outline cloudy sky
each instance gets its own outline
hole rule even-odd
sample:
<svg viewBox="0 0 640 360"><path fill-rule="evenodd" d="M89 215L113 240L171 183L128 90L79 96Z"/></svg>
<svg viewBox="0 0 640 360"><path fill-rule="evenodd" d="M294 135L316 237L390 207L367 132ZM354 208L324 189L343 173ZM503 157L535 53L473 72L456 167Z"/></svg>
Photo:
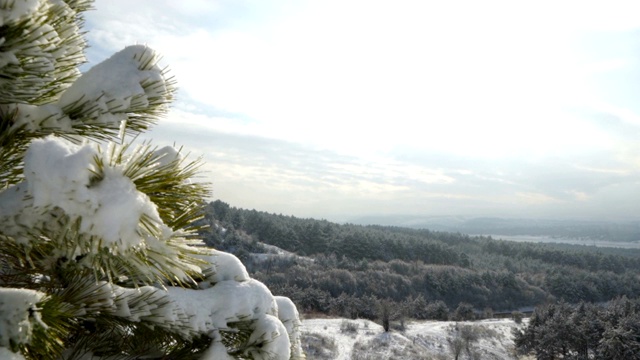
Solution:
<svg viewBox="0 0 640 360"><path fill-rule="evenodd" d="M450 215L598 219L640 219L640 21L637 1L530 1L224 0L98 0L87 17L88 59L94 65L129 44L144 43L159 51L180 86L179 97L168 117L149 134L157 145L177 143L205 161L203 180L213 183L213 197L239 207L340 221L364 215Z"/></svg>

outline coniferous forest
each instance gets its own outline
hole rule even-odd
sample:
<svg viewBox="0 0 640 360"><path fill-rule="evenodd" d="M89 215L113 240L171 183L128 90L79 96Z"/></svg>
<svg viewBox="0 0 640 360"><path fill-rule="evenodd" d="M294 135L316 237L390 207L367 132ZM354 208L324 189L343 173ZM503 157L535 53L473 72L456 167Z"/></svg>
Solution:
<svg viewBox="0 0 640 360"><path fill-rule="evenodd" d="M640 359L640 300L621 297L604 304L582 303L573 306L565 302L551 303L537 307L525 329L515 331L515 345L520 353L534 354L537 360L568 359L599 359L603 360Z"/></svg>
<svg viewBox="0 0 640 360"><path fill-rule="evenodd" d="M324 220L305 219L237 208L218 200L206 205L204 220L209 227L202 234L208 245L236 254L246 265L252 276L262 281L276 294L290 297L302 312L309 314L380 320L387 330L390 320L402 321L406 318L459 321L508 315L519 323L525 313L531 313L527 326L513 332L517 353L534 355L536 359L640 359L640 285L637 280L640 269L640 250L559 244L514 242L456 233L383 226L368 226L334 223Z"/></svg>
<svg viewBox="0 0 640 360"><path fill-rule="evenodd" d="M392 227L339 224L323 220L305 219L236 208L219 200L206 205L205 220L210 225L204 237L210 246L234 253L242 259L253 276L262 281L276 294L288 296L306 313L319 313L350 318L378 318L382 308L394 308L394 316L418 319L469 319L519 311L530 311L536 306L564 301L569 304L586 303L601 303L624 296L632 299L640 296L640 283L636 280L640 267L640 250L557 244L519 243L453 233ZM293 254L289 256L275 256L272 249L262 244L274 245Z"/></svg>

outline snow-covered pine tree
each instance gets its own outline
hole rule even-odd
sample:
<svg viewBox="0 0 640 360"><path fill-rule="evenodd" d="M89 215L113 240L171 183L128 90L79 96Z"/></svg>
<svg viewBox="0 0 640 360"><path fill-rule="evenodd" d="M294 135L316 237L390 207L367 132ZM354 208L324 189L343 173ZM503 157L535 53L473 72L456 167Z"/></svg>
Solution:
<svg viewBox="0 0 640 360"><path fill-rule="evenodd" d="M263 284L250 278L241 262L233 255L200 247L195 221L200 215L200 205L209 192L206 186L192 181L200 161L188 161L173 147L155 148L148 144L130 145L124 140L145 130L165 114L175 92L174 81L158 66L155 52L144 46L129 46L81 75L77 67L85 61L81 14L92 5L88 0L0 0L0 359L284 359L305 357L300 348L298 311L288 298L274 297Z"/></svg>

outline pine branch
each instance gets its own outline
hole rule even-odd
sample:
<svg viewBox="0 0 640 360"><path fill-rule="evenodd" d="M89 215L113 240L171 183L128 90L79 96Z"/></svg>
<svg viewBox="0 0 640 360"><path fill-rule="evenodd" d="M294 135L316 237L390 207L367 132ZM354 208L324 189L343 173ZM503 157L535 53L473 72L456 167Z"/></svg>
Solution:
<svg viewBox="0 0 640 360"><path fill-rule="evenodd" d="M64 303L54 296L48 296L39 305L39 310L42 323L46 324L46 328L41 326L35 327L32 341L21 346L22 353L29 359L59 359L66 347L66 342L72 332L77 326L75 319L70 311L71 307Z"/></svg>
<svg viewBox="0 0 640 360"><path fill-rule="evenodd" d="M15 1L0 1L5 20L0 29L0 168L0 291L28 300L24 306L14 306L16 312L4 315L0 303L0 319L12 322L9 344L0 344L20 353L27 359L81 359L88 355L109 359L198 359L214 342L216 354L227 351L240 359L252 359L251 352L266 346L263 352L271 356L274 334L284 336L278 319L268 314L270 322L261 323L248 313L271 312L272 293L264 291L258 305L249 304L241 311L228 309L236 298L233 282L222 288L223 299L212 305L211 321L220 326L233 319L229 329L216 329L190 318L202 314L189 308L189 301L199 302L209 292L196 290L204 268L215 266L201 259L206 251L190 245L201 244L196 232L201 229L202 201L210 195L208 185L191 181L198 176L201 159L187 161L178 148L153 148L147 143L132 149L131 144L116 145L128 135L137 135L165 116L176 91L174 78L158 66L158 55L142 44L128 47L81 75L77 67L85 61L82 12L91 8L90 0L35 1L32 6L13 8ZM86 140L111 143L105 148L85 144ZM278 331L265 331L264 324L279 325Z"/></svg>
<svg viewBox="0 0 640 360"><path fill-rule="evenodd" d="M22 179L22 159L29 143L29 138L22 136L14 136L16 132L11 130L17 116L17 111L7 111L0 105L0 189L16 184Z"/></svg>
<svg viewBox="0 0 640 360"><path fill-rule="evenodd" d="M245 349L247 348L252 331L252 321L243 321L241 322L236 322L227 324L234 330L221 330L220 333L222 337L222 342L228 350L229 354L239 359L253 359L249 355L245 354Z"/></svg>
<svg viewBox="0 0 640 360"><path fill-rule="evenodd" d="M2 68L2 81L0 81L0 104L13 103L19 103L42 104L50 102L59 96L79 74L77 67L85 61L84 52L86 45L82 35L78 30L82 22L76 11L65 3L41 2L41 6L31 14L20 19L14 23L6 24L2 28L2 36L5 41L0 47L1 52L11 52L14 56L14 60ZM85 10L88 5L88 1L78 1L72 3L79 10Z"/></svg>
<svg viewBox="0 0 640 360"><path fill-rule="evenodd" d="M194 233L200 229L195 223L202 217L201 208L201 201L211 193L206 183L194 183L190 180L196 177L201 163L201 159L185 163L185 158L180 155L181 148L174 154L169 154L163 149L153 148L148 144L144 144L129 152L130 148L128 144L122 145L110 144L104 154L110 167L121 166L123 174L132 180L138 190L146 194L153 203L157 205L159 214L163 222L170 227L176 229L182 229L186 233ZM105 161L96 157L96 171L92 182L98 182L104 177Z"/></svg>

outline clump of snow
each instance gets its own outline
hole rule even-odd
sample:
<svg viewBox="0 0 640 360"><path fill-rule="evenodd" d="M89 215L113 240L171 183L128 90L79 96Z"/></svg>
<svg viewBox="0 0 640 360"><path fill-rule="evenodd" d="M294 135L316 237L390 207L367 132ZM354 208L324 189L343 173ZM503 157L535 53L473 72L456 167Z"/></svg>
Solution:
<svg viewBox="0 0 640 360"><path fill-rule="evenodd" d="M290 341L285 327L277 318L271 315L266 315L261 317L252 324L252 333L247 343L254 346L249 347L249 352L253 359L257 360L288 359L291 357L290 348Z"/></svg>
<svg viewBox="0 0 640 360"><path fill-rule="evenodd" d="M0 67L5 75L0 80L0 92L6 104L15 103L31 103L35 98L39 103L43 100L55 100L80 73L76 65L85 60L84 53L85 42L81 35L76 11L64 1L34 0L6 0L0 2L0 26L7 27L7 31L3 31L0 40ZM19 31L13 31L18 24L22 27Z"/></svg>
<svg viewBox="0 0 640 360"><path fill-rule="evenodd" d="M212 334L213 339L208 349L201 355L200 360L235 360L235 358L229 355L226 348L222 342L221 337L218 331L214 331Z"/></svg>
<svg viewBox="0 0 640 360"><path fill-rule="evenodd" d="M40 319L38 310L36 304L41 301L45 294L34 290L24 289L4 288L0 287L0 347L7 347L13 344L25 344L29 342L32 334L33 326L41 326L46 328L46 326Z"/></svg>
<svg viewBox="0 0 640 360"><path fill-rule="evenodd" d="M157 55L153 50L144 45L133 45L125 48L91 69L74 82L62 95L58 103L62 109L81 109L85 116L99 118L101 114L109 114L129 112L145 108L159 99L164 99L169 92L162 69L157 65ZM119 121L123 118L111 118L107 121Z"/></svg>
<svg viewBox="0 0 640 360"><path fill-rule="evenodd" d="M232 281L223 281L208 289L190 289L179 287L169 287L162 289L150 286L143 286L133 289L113 285L113 295L115 307L111 314L124 317L132 321L150 321L175 330L186 329L183 335L189 336L195 333L208 334L213 330L230 328L228 324L233 322L257 320L266 315L278 315L278 309L276 300L266 286L257 280L250 279L242 282Z"/></svg>
<svg viewBox="0 0 640 360"><path fill-rule="evenodd" d="M260 282L250 278L245 267L237 257L229 253L209 249L208 253L196 256L207 263L203 267L206 278L200 285L200 290L195 290L172 287L167 288L168 296L177 308L182 309L189 320L188 327L195 332L201 333L211 329L227 329L230 323L241 321L252 321L252 334L248 342L250 346L248 353L256 359L304 359L304 354L301 346L299 313L291 300L285 297L273 296L267 287ZM216 338L215 334L209 333L214 339L203 359L224 359L228 356L224 347Z"/></svg>
<svg viewBox="0 0 640 360"><path fill-rule="evenodd" d="M61 256L71 259L82 255L83 265L90 266L100 250L108 250L112 255L136 257L140 251L146 251L149 262L159 267L138 266L131 274L118 275L145 277L171 276L172 280L190 282L192 276L202 272L200 267L192 263L193 259L182 255L196 253L200 251L187 245L191 242L162 222L156 206L147 195L137 189L132 179L125 175L126 168L124 163L133 155L122 154L124 164L114 164L109 157L122 149L102 152L97 145L76 145L52 135L43 139L34 140L26 152L24 170L25 181L0 191L0 221L3 225L3 233L18 243L28 245L35 241L31 234L36 230L52 233L68 233L68 229L73 228L73 244L65 237L57 237L52 240L65 242Z"/></svg>
<svg viewBox="0 0 640 360"><path fill-rule="evenodd" d="M24 174L28 184L28 191L34 199L33 206L37 207L58 206L70 213L79 213L90 214L95 211L93 202L88 189L94 168L92 160L96 153L95 149L89 145L79 146L51 136L44 139L37 139L32 142L25 156Z"/></svg>
<svg viewBox="0 0 640 360"><path fill-rule="evenodd" d="M8 112L16 112L17 116L13 128L24 128L32 131L44 128L54 128L67 132L71 131L75 118L90 123L105 125L114 128L119 128L122 122L128 120L128 113L145 111L154 106L165 107L168 97L172 96L169 83L162 70L157 64L157 55L153 50L143 45L136 45L127 47L110 58L98 64L82 75L62 93L57 102L41 105L17 104L9 105ZM14 52L6 51L0 57L0 66L20 62ZM54 29L45 29L45 24L36 30L56 34ZM168 156L169 161L175 159L169 149L163 149ZM50 72L55 69L54 63L48 65ZM67 6L63 2L61 6Z"/></svg>
<svg viewBox="0 0 640 360"><path fill-rule="evenodd" d="M251 278L250 280L241 282L231 281L221 281L211 288L203 290L193 290L209 292L202 298L205 303L210 303L211 312L210 317L214 327L225 329L229 327L227 323L256 319L264 314L277 315L277 305L269 289L262 283ZM174 289L170 289L172 296L175 294Z"/></svg>
<svg viewBox="0 0 640 360"><path fill-rule="evenodd" d="M97 282L92 278L85 280L82 284L82 291L87 294L86 299L89 299L80 305L82 305L81 311L83 311L82 315L103 312L112 312L116 310L115 295L114 290L111 283L104 281L99 281Z"/></svg>
<svg viewBox="0 0 640 360"><path fill-rule="evenodd" d="M145 194L138 191L132 180L124 176L121 169L105 165L102 179L94 184L90 183L96 167L93 159L100 155L95 147L88 145L77 146L67 141L49 135L47 138L34 140L27 151L25 158L25 176L29 194L33 197L33 208L61 208L71 219L81 219L80 231L100 238L105 246L115 249L128 249L139 245L145 241L140 228L140 220L144 217L157 224L162 224L156 207Z"/></svg>
<svg viewBox="0 0 640 360"><path fill-rule="evenodd" d="M157 166L161 167L165 167L175 162L179 162L182 160L182 156L178 150L171 146L166 146L155 151L154 150L154 155L155 161Z"/></svg>
<svg viewBox="0 0 640 360"><path fill-rule="evenodd" d="M19 65L19 61L17 57L16 56L14 51L9 50L9 51L0 52L0 69L10 64L15 65ZM4 42L4 38L0 38L0 44L1 46Z"/></svg>
<svg viewBox="0 0 640 360"><path fill-rule="evenodd" d="M274 297L266 286L260 282L249 277L244 266L233 254L213 250L211 253L199 256L210 264L205 267L205 274L210 273L205 281L206 285L197 290L174 287L167 288L167 297L170 301L170 305L163 307L168 310L166 315L155 317L153 321L162 326L163 321L168 320L172 324L178 323L167 313L180 314L180 319L186 319L182 326L194 333L205 333L212 337L210 348L203 354L202 359L231 359L220 339L219 330L229 329L232 322L251 321L251 334L248 341L247 353L255 359L303 359L298 330L300 322L295 306L289 299L282 297ZM282 303L282 310L278 307Z"/></svg>
<svg viewBox="0 0 640 360"><path fill-rule="evenodd" d="M278 317L279 319L285 327L288 334L291 347L291 359L297 359L304 358L304 354L302 350L300 329L301 323L298 311L294 303L289 298L281 296L274 296L278 307Z"/></svg>
<svg viewBox="0 0 640 360"><path fill-rule="evenodd" d="M223 281L234 280L239 282L244 281L248 281L250 278L245 266L242 263L235 255L217 250L211 250L208 254L196 255L207 263L203 270L205 277L204 281L200 285L201 288L207 288L219 282Z"/></svg>
<svg viewBox="0 0 640 360"><path fill-rule="evenodd" d="M25 360L25 358L20 354L14 353L12 352L8 349L4 347L0 347L0 359L7 360Z"/></svg>
<svg viewBox="0 0 640 360"><path fill-rule="evenodd" d="M116 288L115 290L118 295L117 310L114 314L124 315L128 320L135 321L144 321L155 323L166 328L180 330L183 336L188 337L196 332L202 332L205 326L198 327L194 325L198 319L191 319L191 324L186 314L187 307L191 305L188 301L183 301L178 302L170 298L166 291L152 286L143 286L135 289L123 288ZM200 315L197 311L203 310L201 309L192 309L194 317Z"/></svg>
<svg viewBox="0 0 640 360"><path fill-rule="evenodd" d="M206 334L212 337L212 343L202 359L224 359L227 353L219 338L219 330L230 330L230 323L250 320L252 332L248 341L249 353L256 359L288 359L294 354L293 360L304 358L295 324L300 324L295 307L291 302L281 298L276 299L265 285L254 279L239 282L232 280L222 281L207 289L189 289L169 286L166 290L148 286L132 289L113 286L116 308L110 313L135 321L146 321L179 333L187 339L197 334ZM277 315L282 316L294 331L290 332ZM281 315L278 309L278 302L284 305ZM296 340L296 346L292 346L291 339Z"/></svg>
<svg viewBox="0 0 640 360"><path fill-rule="evenodd" d="M22 20L27 19L33 15L44 0L15 0L13 1L3 1L0 7L0 26L4 26L10 23L14 23Z"/></svg>
<svg viewBox="0 0 640 360"><path fill-rule="evenodd" d="M68 116L64 113L60 107L54 104L35 105L25 104L15 104L13 109L10 111L15 111L17 115L13 128L23 128L27 130L34 131L43 128L54 128L60 131L69 132L72 130L71 121Z"/></svg>

